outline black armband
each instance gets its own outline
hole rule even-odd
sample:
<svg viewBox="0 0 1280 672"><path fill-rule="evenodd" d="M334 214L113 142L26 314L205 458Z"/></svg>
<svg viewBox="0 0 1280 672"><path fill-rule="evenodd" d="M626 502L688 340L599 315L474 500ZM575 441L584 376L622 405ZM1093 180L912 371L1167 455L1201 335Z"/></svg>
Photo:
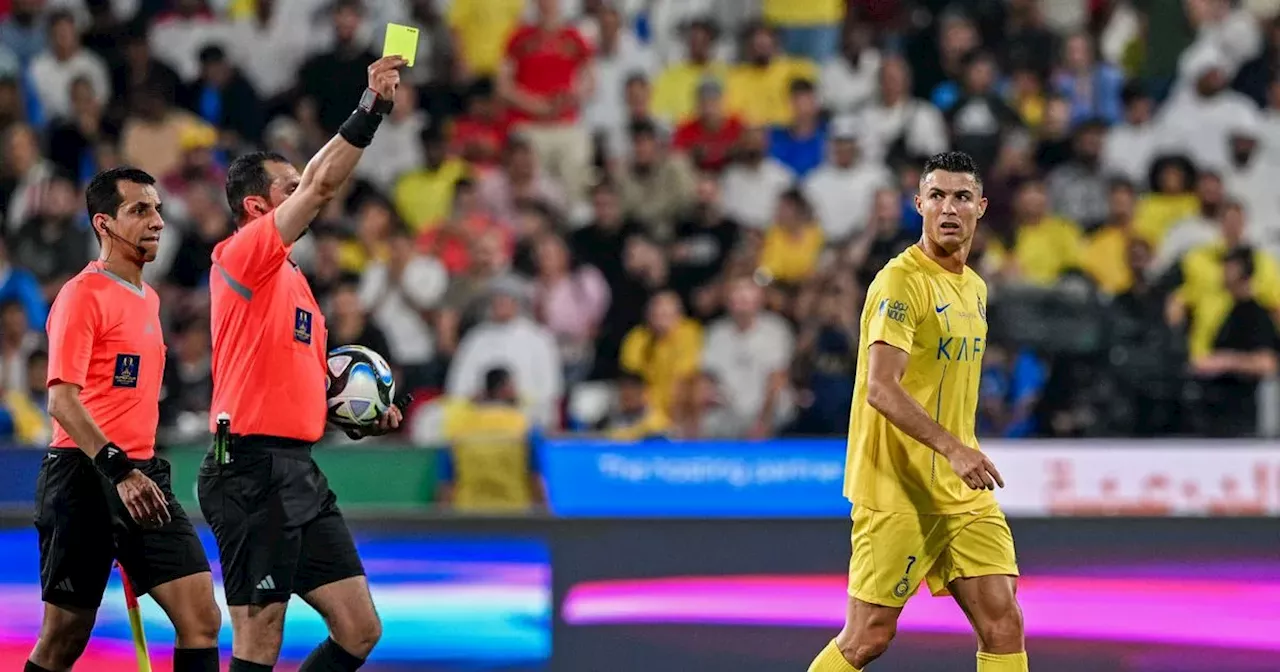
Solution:
<svg viewBox="0 0 1280 672"><path fill-rule="evenodd" d="M135 466L122 449L115 444L107 442L94 458L95 467L114 485L119 483L134 470Z"/></svg>
<svg viewBox="0 0 1280 672"><path fill-rule="evenodd" d="M360 109L356 109L339 128L339 133L349 144L362 149L367 148L371 143L383 119L382 115Z"/></svg>

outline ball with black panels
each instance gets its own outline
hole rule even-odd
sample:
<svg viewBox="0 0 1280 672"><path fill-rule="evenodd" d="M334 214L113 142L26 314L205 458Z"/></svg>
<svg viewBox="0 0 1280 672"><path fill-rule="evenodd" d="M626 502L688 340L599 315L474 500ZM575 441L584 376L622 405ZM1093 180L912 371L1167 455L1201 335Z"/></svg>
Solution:
<svg viewBox="0 0 1280 672"><path fill-rule="evenodd" d="M349 345L335 348L328 354L326 384L328 418L331 423L343 428L359 428L374 424L381 415L389 410L395 397L395 382L390 368L385 358L371 349L357 345Z"/></svg>

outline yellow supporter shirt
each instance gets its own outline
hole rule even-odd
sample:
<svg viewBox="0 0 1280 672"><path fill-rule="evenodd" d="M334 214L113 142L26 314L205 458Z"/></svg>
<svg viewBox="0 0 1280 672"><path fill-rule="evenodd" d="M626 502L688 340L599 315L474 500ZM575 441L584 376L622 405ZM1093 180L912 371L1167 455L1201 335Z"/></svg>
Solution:
<svg viewBox="0 0 1280 672"><path fill-rule="evenodd" d="M967 266L961 275L948 272L931 259L915 244L880 270L868 290L861 320L861 331L846 464L845 496L857 507L886 512L945 514L974 511L996 504L992 491L971 489L954 473L946 459L896 428L867 402L869 347L880 341L910 353L901 386L944 428L967 446L978 448L975 426L982 355L987 346L986 283Z"/></svg>
<svg viewBox="0 0 1280 672"><path fill-rule="evenodd" d="M1153 193L1144 196L1139 199L1134 216L1134 229L1136 234L1151 245L1153 249L1158 249L1169 229L1180 220L1197 214L1200 210L1199 198L1193 194L1168 195Z"/></svg>
<svg viewBox="0 0 1280 672"><path fill-rule="evenodd" d="M1224 244L1216 243L1195 249L1185 255L1181 264L1183 282L1176 294L1185 302L1190 319L1188 334L1188 349L1190 358L1194 360L1212 353L1214 341L1235 302L1225 287L1223 259L1227 251ZM1272 256L1260 250L1255 250L1252 286L1255 300L1266 309L1273 312L1280 308L1280 266Z"/></svg>
<svg viewBox="0 0 1280 672"><path fill-rule="evenodd" d="M763 15L767 23L783 27L802 27L826 25L838 23L844 19L846 6L845 0L763 0Z"/></svg>
<svg viewBox="0 0 1280 672"><path fill-rule="evenodd" d="M1054 284L1064 272L1078 267L1080 246L1082 237L1079 228L1069 220L1050 216L1036 224L1020 226L1016 233L1012 255L1001 249L999 243L993 243L994 249L1017 265L1019 277L1031 284L1046 286Z"/></svg>
<svg viewBox="0 0 1280 672"><path fill-rule="evenodd" d="M423 168L404 174L395 184L393 196L397 213L410 229L417 233L447 218L451 211L455 184L468 174L468 166L463 160L451 157L445 160L436 171Z"/></svg>
<svg viewBox="0 0 1280 672"><path fill-rule="evenodd" d="M473 75L489 77L496 73L504 58L509 38L519 24L525 4L524 0L452 0L447 19L449 26L456 32L465 64Z"/></svg>
<svg viewBox="0 0 1280 672"><path fill-rule="evenodd" d="M1080 257L1080 265L1083 271L1096 282L1102 290L1112 295L1122 294L1130 289L1133 283L1133 277L1128 261L1128 252L1130 237L1126 229L1115 226L1105 226L1086 238Z"/></svg>
<svg viewBox="0 0 1280 672"><path fill-rule="evenodd" d="M656 408L650 408L644 414L633 423L615 427L606 432L609 438L621 441L633 441L658 436L665 436L671 430L671 422L667 414Z"/></svg>
<svg viewBox="0 0 1280 672"><path fill-rule="evenodd" d="M697 98L697 88L704 78L710 78L723 82L728 75L729 66L722 62L714 62L701 66L686 62L672 65L663 70L654 82L651 106L655 116L668 120L673 124L680 124L696 116Z"/></svg>
<svg viewBox="0 0 1280 672"><path fill-rule="evenodd" d="M787 125L793 119L790 98L790 87L793 80L804 79L817 82L818 67L809 60L783 56L774 57L769 66L761 67L745 63L734 66L727 76L724 97L726 109L732 114L739 116L747 126Z"/></svg>
<svg viewBox="0 0 1280 672"><path fill-rule="evenodd" d="M648 398L653 408L669 413L672 408L677 389L683 380L697 372L701 357L702 341L702 329L695 320L683 319L678 325L662 338L655 338L655 334L646 326L637 326L626 335L621 347L620 363L623 369L641 376L648 384Z"/></svg>
<svg viewBox="0 0 1280 672"><path fill-rule="evenodd" d="M524 414L515 406L459 401L450 403L445 407L443 435L450 444L451 474L442 474L443 479L453 482L455 508L472 511L515 511L528 509L534 502L531 480L536 467L531 463L529 441L530 427Z"/></svg>
<svg viewBox="0 0 1280 672"><path fill-rule="evenodd" d="M808 224L797 232L791 233L776 225L771 227L766 231L762 245L759 266L776 280L784 283L795 284L806 280L815 272L824 244L824 235L822 229L815 224Z"/></svg>

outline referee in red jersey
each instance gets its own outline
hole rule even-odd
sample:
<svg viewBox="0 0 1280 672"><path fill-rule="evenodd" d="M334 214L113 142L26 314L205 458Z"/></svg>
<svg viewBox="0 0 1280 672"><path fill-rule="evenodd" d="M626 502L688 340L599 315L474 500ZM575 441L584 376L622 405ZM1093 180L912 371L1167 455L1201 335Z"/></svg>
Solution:
<svg viewBox="0 0 1280 672"><path fill-rule="evenodd" d="M168 615L176 630L175 672L218 672L217 640L221 615L215 602L209 564L193 527L171 490L169 463L154 455L165 352L156 291L142 280L142 265L155 259L163 222L154 178L139 169L117 168L96 175L86 189L87 210L101 246L100 257L62 287L48 316L48 407L54 421L51 447L41 466L37 482L35 523L39 539L44 616L39 639L25 667L25 672L62 672L71 669L87 645L114 561L120 561L139 595L149 593Z"/></svg>
<svg viewBox="0 0 1280 672"><path fill-rule="evenodd" d="M231 438L227 459L218 460L216 451L205 460L199 476L199 504L217 539L234 637L231 672L271 671L279 657L285 611L291 595L298 594L324 617L330 636L309 655L299 672L347 672L359 669L382 634L360 558L326 478L311 457L311 446L322 438L326 423L326 324L304 274L289 260L290 249L353 171L391 105L405 59L389 55L368 67L368 85L357 107L335 136L312 158L301 174L280 155L259 152L237 158L228 169L226 192L239 229L214 249L210 276L213 398L210 428L216 431L216 415L229 413ZM402 415L394 406L369 433L384 433L398 427Z"/></svg>

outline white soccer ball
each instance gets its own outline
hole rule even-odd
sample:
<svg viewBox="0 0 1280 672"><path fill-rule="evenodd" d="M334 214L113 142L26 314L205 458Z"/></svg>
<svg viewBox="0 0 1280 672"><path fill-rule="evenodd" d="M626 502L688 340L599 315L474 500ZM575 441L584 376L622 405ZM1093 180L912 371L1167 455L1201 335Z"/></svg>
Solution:
<svg viewBox="0 0 1280 672"><path fill-rule="evenodd" d="M326 380L328 415L329 421L341 427L363 427L374 423L380 415L389 410L395 397L395 384L390 367L382 356L368 348L357 345L337 347L329 353L327 360L327 376Z"/></svg>

